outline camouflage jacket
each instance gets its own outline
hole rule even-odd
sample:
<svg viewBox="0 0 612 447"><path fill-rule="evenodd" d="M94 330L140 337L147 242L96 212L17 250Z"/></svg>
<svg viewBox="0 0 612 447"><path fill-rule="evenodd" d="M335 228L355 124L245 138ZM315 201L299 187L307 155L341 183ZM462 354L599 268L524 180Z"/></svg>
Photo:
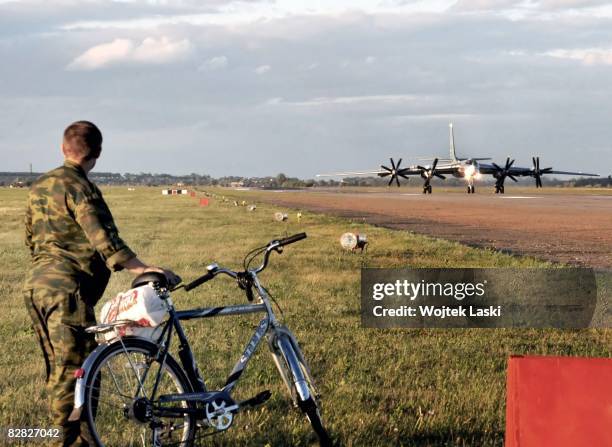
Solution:
<svg viewBox="0 0 612 447"><path fill-rule="evenodd" d="M101 295L107 283L110 273L109 269L116 271L123 269L121 264L136 256L119 236L112 215L97 186L90 182L84 170L77 164L67 161L63 165L39 177L32 186L29 195L25 218L26 244L31 253L32 265L26 279L25 289L47 288L72 292L88 284L95 289L94 295Z"/></svg>

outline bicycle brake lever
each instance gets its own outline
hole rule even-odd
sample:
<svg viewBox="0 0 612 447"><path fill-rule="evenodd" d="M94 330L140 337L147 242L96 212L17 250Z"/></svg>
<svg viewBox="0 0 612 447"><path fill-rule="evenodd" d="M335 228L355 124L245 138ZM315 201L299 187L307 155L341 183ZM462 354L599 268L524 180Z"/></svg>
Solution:
<svg viewBox="0 0 612 447"><path fill-rule="evenodd" d="M253 290L252 292L252 287L248 287L246 290L247 299L250 303L251 302L254 300Z"/></svg>
<svg viewBox="0 0 612 447"><path fill-rule="evenodd" d="M245 290L246 295L249 302L252 302L254 299L252 288L252 284L250 280L250 277L247 272L239 272L237 275L237 282L240 289Z"/></svg>

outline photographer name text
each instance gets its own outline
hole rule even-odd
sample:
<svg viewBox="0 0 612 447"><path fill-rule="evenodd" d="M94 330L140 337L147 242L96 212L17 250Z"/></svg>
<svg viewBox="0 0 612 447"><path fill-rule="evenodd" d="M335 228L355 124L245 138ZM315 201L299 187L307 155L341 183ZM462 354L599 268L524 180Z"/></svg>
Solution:
<svg viewBox="0 0 612 447"><path fill-rule="evenodd" d="M481 297L485 295L486 281L476 283L466 282L456 282L450 283L420 281L416 282L405 280L397 280L393 282L373 284L371 292L372 301L379 302L390 297L397 297L409 301L411 305L403 305L388 307L379 304L372 306L372 314L376 317L406 318L420 317L444 319L449 318L482 317L488 317L497 318L502 316L502 306L489 306L461 304L456 306L442 305L436 305L414 302L418 299L422 301L435 297L441 297L453 299L460 302L467 298L474 297Z"/></svg>
<svg viewBox="0 0 612 447"><path fill-rule="evenodd" d="M373 307L372 312L375 317L432 317L440 319L458 317L501 317L501 306L491 306L484 308L483 307L467 306L450 307L446 306L438 307L425 305L413 306L409 306L403 305L398 307L388 308L379 305Z"/></svg>

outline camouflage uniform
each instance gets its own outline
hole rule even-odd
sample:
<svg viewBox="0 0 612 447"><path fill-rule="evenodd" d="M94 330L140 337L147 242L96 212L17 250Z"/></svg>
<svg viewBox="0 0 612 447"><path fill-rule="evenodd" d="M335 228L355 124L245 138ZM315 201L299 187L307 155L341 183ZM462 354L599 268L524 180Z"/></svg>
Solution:
<svg viewBox="0 0 612 447"><path fill-rule="evenodd" d="M110 270L122 270L121 264L136 256L120 238L112 216L98 188L89 181L84 170L76 163L66 161L64 165L41 176L31 187L25 216L26 244L31 252L32 264L24 286L25 302L42 349L46 365L48 390L53 424L64 429L64 445L88 445L89 434L85 422L69 422L68 418L73 405L75 380L73 375L96 344L93 336L84 332L84 328L95 323L94 306L103 294L110 276Z"/></svg>

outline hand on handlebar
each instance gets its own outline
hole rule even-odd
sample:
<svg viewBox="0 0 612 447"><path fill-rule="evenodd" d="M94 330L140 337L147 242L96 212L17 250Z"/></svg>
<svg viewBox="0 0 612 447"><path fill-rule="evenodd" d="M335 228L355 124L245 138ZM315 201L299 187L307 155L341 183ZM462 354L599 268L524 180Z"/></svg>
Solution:
<svg viewBox="0 0 612 447"><path fill-rule="evenodd" d="M169 287L172 288L177 285L182 281L181 277L170 270L157 267L150 266L145 269L143 273L150 272L156 272L164 274L168 282Z"/></svg>

